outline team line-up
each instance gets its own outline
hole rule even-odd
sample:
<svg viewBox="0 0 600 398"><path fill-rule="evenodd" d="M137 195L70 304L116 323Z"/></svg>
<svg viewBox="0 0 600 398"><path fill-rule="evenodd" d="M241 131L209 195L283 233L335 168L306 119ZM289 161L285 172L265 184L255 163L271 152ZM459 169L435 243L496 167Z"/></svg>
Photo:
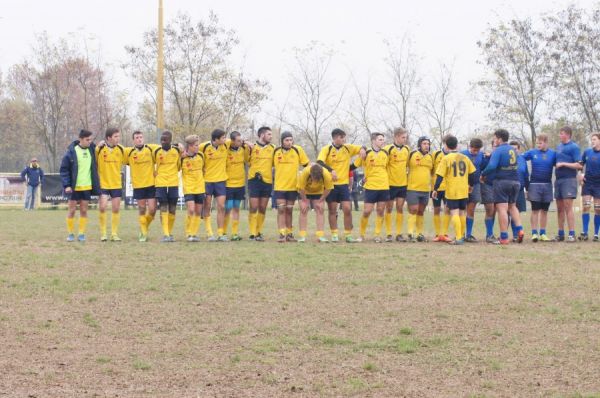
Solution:
<svg viewBox="0 0 600 398"><path fill-rule="evenodd" d="M314 209L316 218L316 238L318 242L364 242L370 215L375 210L374 242L427 242L424 232L424 210L432 198L434 207L435 241L456 244L478 241L472 234L475 206L481 202L485 208L486 242L505 245L510 242L508 228L512 227L513 241L521 243L525 239L519 212L525 211L525 200L531 201L531 241L576 241L573 202L581 182L584 210L582 215L583 229L579 239L587 241L592 203L594 208L594 241L598 240L600 224L600 134L592 134L592 147L581 153L577 144L571 140L572 130L567 125L559 130L560 143L555 150L548 147L548 135L538 135L535 148L521 154L519 142L509 141L509 133L502 129L495 131L491 151L484 153L482 139L472 138L467 149L459 152L457 137L445 135L441 150L432 151L430 138L421 137L412 151L407 144L408 132L401 128L394 130L392 144L386 144L384 133L372 133L370 147L348 144L344 130L334 129L331 134L332 142L321 149L316 162L312 164L301 146L295 144L291 132L282 132L280 146L272 144L272 130L267 127L258 128L256 143L245 142L239 132L212 131L210 142L201 143L197 135L186 136L184 144L173 145L171 131L161 133L160 145L145 143L143 132L133 132L133 148L120 145L120 130L109 127L102 142L94 145L91 131L81 130L78 139L71 144L62 160L60 172L65 193L69 196L67 221L68 241L85 241L88 205L92 195L99 195L99 222L102 241L119 241L120 208L122 192L121 170L124 165L129 165L134 196L139 210L139 241L147 242L149 228L159 207L163 242L173 242L180 178L187 210L184 229L187 242L198 242L200 224L203 219L208 241L238 241L242 239L239 232L240 203L245 200L246 180L249 196L249 240L264 241L263 229L268 202L273 193L277 208L278 242L305 242L307 238L307 219L310 207ZM358 237L354 238L349 178L352 169L364 168L364 203ZM554 198L556 203L558 218L558 234L553 240L547 236L546 228L548 209ZM300 207L298 239L293 234L293 208L298 199ZM212 232L211 205L216 201L217 236ZM328 210L330 238L324 236L325 206ZM338 231L338 209L343 213L343 237ZM107 209L111 202L111 234L107 234ZM407 236L403 235L405 202L408 209ZM500 226L500 237L496 238L493 232L496 215ZM78 205L80 210L77 239L75 232L75 216ZM448 236L450 224L454 230L454 240ZM395 229L392 233L392 216L395 208ZM227 233L231 223L231 238Z"/></svg>

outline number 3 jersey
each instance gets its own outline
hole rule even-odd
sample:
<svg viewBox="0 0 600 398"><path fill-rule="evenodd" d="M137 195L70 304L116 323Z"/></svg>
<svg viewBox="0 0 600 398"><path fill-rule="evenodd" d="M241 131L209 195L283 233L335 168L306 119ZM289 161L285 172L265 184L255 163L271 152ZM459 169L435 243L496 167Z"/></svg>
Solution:
<svg viewBox="0 0 600 398"><path fill-rule="evenodd" d="M468 198L469 192L469 174L475 173L476 169L471 160L463 154L455 152L451 152L442 157L436 171L436 175L443 177L446 186L445 189L445 195L446 199L455 200L465 199Z"/></svg>

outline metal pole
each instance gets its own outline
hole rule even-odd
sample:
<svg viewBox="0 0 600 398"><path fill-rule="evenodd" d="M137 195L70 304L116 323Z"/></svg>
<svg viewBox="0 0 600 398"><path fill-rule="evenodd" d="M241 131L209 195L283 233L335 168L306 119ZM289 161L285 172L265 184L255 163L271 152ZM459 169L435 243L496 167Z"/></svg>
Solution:
<svg viewBox="0 0 600 398"><path fill-rule="evenodd" d="M157 110L157 127L158 139L160 142L160 136L164 128L163 90L164 82L163 84L164 72L163 37L163 1L159 0L158 21L158 43L157 66Z"/></svg>

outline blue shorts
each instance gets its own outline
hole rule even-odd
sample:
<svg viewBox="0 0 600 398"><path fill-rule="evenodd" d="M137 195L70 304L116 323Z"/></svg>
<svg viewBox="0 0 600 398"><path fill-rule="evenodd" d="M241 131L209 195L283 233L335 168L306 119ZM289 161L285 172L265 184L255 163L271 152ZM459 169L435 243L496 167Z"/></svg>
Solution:
<svg viewBox="0 0 600 398"><path fill-rule="evenodd" d="M519 191L516 202L516 206L519 212L526 212L527 208L525 194L523 187Z"/></svg>
<svg viewBox="0 0 600 398"><path fill-rule="evenodd" d="M205 200L205 194L185 194L184 197L184 201L187 202L192 201L197 204L203 204Z"/></svg>
<svg viewBox="0 0 600 398"><path fill-rule="evenodd" d="M156 189L153 185L149 187L139 188L134 188L133 191L133 198L137 200L154 199L156 196Z"/></svg>
<svg viewBox="0 0 600 398"><path fill-rule="evenodd" d="M306 194L307 199L310 200L319 200L321 198L322 194Z"/></svg>
<svg viewBox="0 0 600 398"><path fill-rule="evenodd" d="M213 196L215 197L226 196L226 184L225 180L220 182L210 182L212 183L206 182L205 185L205 191L207 196Z"/></svg>
<svg viewBox="0 0 600 398"><path fill-rule="evenodd" d="M481 183L480 185L481 201L482 204L493 204L494 202L493 186L485 183Z"/></svg>
<svg viewBox="0 0 600 398"><path fill-rule="evenodd" d="M101 195L108 196L112 198L121 198L122 196L122 189L101 189Z"/></svg>
<svg viewBox="0 0 600 398"><path fill-rule="evenodd" d="M349 187L346 183L342 185L334 185L334 187L329 194L326 199L327 203L339 203L349 201L351 200L350 192Z"/></svg>
<svg viewBox="0 0 600 398"><path fill-rule="evenodd" d="M433 199L432 198L434 207L441 207L442 203L446 204L445 191L438 191L438 194L436 199Z"/></svg>
<svg viewBox="0 0 600 398"><path fill-rule="evenodd" d="M79 201L83 200L86 201L90 201L91 199L91 195L92 191L90 190L85 190L83 191L72 191L69 195L69 200L75 201Z"/></svg>
<svg viewBox="0 0 600 398"><path fill-rule="evenodd" d="M390 198L390 200L395 200L398 198L406 198L407 192L407 186L390 186L389 192Z"/></svg>
<svg viewBox="0 0 600 398"><path fill-rule="evenodd" d="M170 203L177 202L179 198L179 190L177 185L173 187L156 187L156 197L159 201L164 203L168 202Z"/></svg>
<svg viewBox="0 0 600 398"><path fill-rule="evenodd" d="M226 200L237 200L241 201L245 200L245 187L226 187Z"/></svg>
<svg viewBox="0 0 600 398"><path fill-rule="evenodd" d="M430 197L430 192L420 191L408 190L407 193L406 201L409 206L413 206L418 205L426 206L428 204Z"/></svg>
<svg viewBox="0 0 600 398"><path fill-rule="evenodd" d="M591 196L594 198L600 198L600 184L598 183L592 183L584 182L584 184L582 188L582 196Z"/></svg>
<svg viewBox="0 0 600 398"><path fill-rule="evenodd" d="M297 191L274 191L274 196L275 200L277 200L296 201L299 195Z"/></svg>
<svg viewBox="0 0 600 398"><path fill-rule="evenodd" d="M466 210L467 205L469 200L468 201L468 197L463 199L457 199L459 200L453 199L446 199L446 205L448 209L453 210L459 209L460 210Z"/></svg>
<svg viewBox="0 0 600 398"><path fill-rule="evenodd" d="M557 179L555 182L555 199L559 200L568 199L575 199L577 196L577 187L578 183L576 178L564 178L562 179Z"/></svg>
<svg viewBox="0 0 600 398"><path fill-rule="evenodd" d="M493 185L494 203L505 203L512 204L517 202L518 195L521 188L519 181L511 180L494 180Z"/></svg>
<svg viewBox="0 0 600 398"><path fill-rule="evenodd" d="M365 192L364 190L365 195L364 202L374 204L372 203L386 202L390 200L390 194L389 190L375 190L365 189Z"/></svg>
<svg viewBox="0 0 600 398"><path fill-rule="evenodd" d="M272 190L272 184L267 183L260 179L256 178L248 179L248 190L250 198L270 198Z"/></svg>
<svg viewBox="0 0 600 398"><path fill-rule="evenodd" d="M474 203L476 204L481 202L482 201L481 188L481 184L479 183L473 186L471 193L469 193L468 202L470 203Z"/></svg>
<svg viewBox="0 0 600 398"><path fill-rule="evenodd" d="M546 183L530 183L528 191L528 199L532 202L549 203L553 201L553 187L551 182Z"/></svg>

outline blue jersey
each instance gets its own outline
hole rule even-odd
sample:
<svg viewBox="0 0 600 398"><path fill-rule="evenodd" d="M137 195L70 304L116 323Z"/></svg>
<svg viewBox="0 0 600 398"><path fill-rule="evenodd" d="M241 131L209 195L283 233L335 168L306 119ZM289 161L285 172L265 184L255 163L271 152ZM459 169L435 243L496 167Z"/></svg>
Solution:
<svg viewBox="0 0 600 398"><path fill-rule="evenodd" d="M503 180L508 180L519 181L517 154L513 147L506 143L504 143L496 148L491 155L491 157L488 164L482 173L485 177L494 170L496 171L496 179Z"/></svg>
<svg viewBox="0 0 600 398"><path fill-rule="evenodd" d="M485 184L491 186L493 185L493 181L495 178L495 170L485 176ZM483 155L482 161L480 166L481 170L482 171L486 168L489 163L491 156Z"/></svg>
<svg viewBox="0 0 600 398"><path fill-rule="evenodd" d="M557 163L563 162L568 163L576 163L581 161L581 154L579 146L573 141L569 141L568 143L564 144L558 144L556 152L557 152L556 159ZM555 168L555 175L557 179L570 178L575 178L577 174L577 170L566 167Z"/></svg>
<svg viewBox="0 0 600 398"><path fill-rule="evenodd" d="M600 151L596 151L592 148L589 148L584 151L581 162L585 167L585 179L586 183L600 184Z"/></svg>
<svg viewBox="0 0 600 398"><path fill-rule="evenodd" d="M468 149L461 152L463 154L469 158L475 166L476 170L474 174L474 179L475 177L476 183L474 184L479 184L480 180L481 170L483 170L482 165L484 156L482 151L481 151L476 155L472 155Z"/></svg>
<svg viewBox="0 0 600 398"><path fill-rule="evenodd" d="M531 149L523 154L524 159L531 162L531 174L530 183L552 183L552 174L556 161L556 152L550 148L545 151L542 151L538 149Z"/></svg>
<svg viewBox="0 0 600 398"><path fill-rule="evenodd" d="M526 190L529 186L529 172L527 162L524 157L523 155L518 155L517 160L517 169L519 180L521 187L522 188L526 188Z"/></svg>

